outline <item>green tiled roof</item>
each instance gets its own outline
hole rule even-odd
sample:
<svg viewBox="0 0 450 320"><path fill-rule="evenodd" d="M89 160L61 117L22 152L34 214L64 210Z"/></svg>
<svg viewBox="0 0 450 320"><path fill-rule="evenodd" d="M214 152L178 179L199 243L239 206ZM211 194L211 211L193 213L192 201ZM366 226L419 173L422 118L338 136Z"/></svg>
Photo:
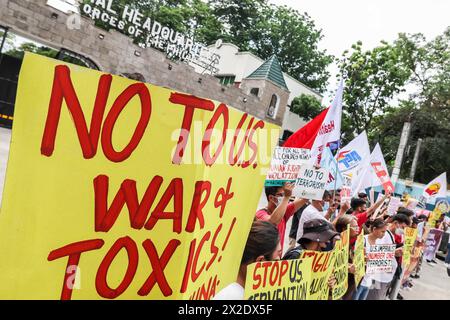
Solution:
<svg viewBox="0 0 450 320"><path fill-rule="evenodd" d="M283 74L279 61L276 56L277 55L273 55L258 68L246 78L249 79L266 79L270 80L279 86L288 90Z"/></svg>

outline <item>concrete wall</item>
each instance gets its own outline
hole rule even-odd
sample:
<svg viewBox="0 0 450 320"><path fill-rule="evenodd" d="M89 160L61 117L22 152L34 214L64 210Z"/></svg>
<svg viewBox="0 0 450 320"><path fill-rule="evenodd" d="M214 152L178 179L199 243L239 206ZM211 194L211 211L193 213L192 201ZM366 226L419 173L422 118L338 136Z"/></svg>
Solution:
<svg viewBox="0 0 450 320"><path fill-rule="evenodd" d="M238 88L230 86L222 86L214 76L195 73L194 68L182 63L176 63L167 59L163 53L151 48L143 49L133 44L130 38L114 30L108 32L99 28L95 27L92 20L82 17L80 28L71 30L67 25L68 15L51 7L46 5L46 0L0 0L0 24L10 28L12 32L53 47L72 50L89 58L99 65L102 71L114 74L131 73L141 73L149 83L202 97L219 101L248 113L266 121L281 125L287 103L280 104L279 113L275 120L265 116L269 102L247 94ZM52 13L56 13L58 17L52 19ZM100 33L104 35L104 40L99 38ZM135 55L135 51L140 53L139 57ZM173 67L169 71L169 64Z"/></svg>

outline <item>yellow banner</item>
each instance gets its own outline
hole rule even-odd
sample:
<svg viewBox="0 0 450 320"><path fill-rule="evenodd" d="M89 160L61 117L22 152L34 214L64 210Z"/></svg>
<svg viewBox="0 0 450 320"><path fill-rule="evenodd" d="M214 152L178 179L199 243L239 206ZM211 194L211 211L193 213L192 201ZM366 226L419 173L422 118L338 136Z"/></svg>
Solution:
<svg viewBox="0 0 450 320"><path fill-rule="evenodd" d="M236 278L247 234L253 219L273 150L279 135L279 128L223 104L92 70L35 55L26 54L20 73L10 151L0 221L0 299L208 299Z"/></svg>
<svg viewBox="0 0 450 320"><path fill-rule="evenodd" d="M311 279L308 293L307 300L328 300L329 293L329 289L328 282L333 270L335 254L334 256L334 251L325 252L311 251L305 250L302 254L302 259L312 259Z"/></svg>
<svg viewBox="0 0 450 320"><path fill-rule="evenodd" d="M259 262L252 264L247 267L247 275L245 287L245 300L307 300L311 280L312 258L301 259L285 260L266 262Z"/></svg>
<svg viewBox="0 0 450 320"><path fill-rule="evenodd" d="M403 252L402 263L405 268L407 268L410 263L412 251L417 237L418 231L416 228L411 228L407 227L406 229L405 227L405 234L404 247Z"/></svg>
<svg viewBox="0 0 450 320"><path fill-rule="evenodd" d="M336 242L335 249L335 254L336 256L334 262L333 274L336 280L336 283L332 290L332 299L337 300L341 299L346 292L348 287L348 273L349 251L349 227L347 230L341 233L341 239Z"/></svg>
<svg viewBox="0 0 450 320"><path fill-rule="evenodd" d="M435 208L430 214L427 225L431 228L436 228L436 223L442 215L442 212L439 207L436 206Z"/></svg>
<svg viewBox="0 0 450 320"><path fill-rule="evenodd" d="M365 263L364 242L364 234L360 233L357 238L355 245L353 261L353 263L355 266L355 275L354 273L356 287L357 286L358 286L365 274Z"/></svg>

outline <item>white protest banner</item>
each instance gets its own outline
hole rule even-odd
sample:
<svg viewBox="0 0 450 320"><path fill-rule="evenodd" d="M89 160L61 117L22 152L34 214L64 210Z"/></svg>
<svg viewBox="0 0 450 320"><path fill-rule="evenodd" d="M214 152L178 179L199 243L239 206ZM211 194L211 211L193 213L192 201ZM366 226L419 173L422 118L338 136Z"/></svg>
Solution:
<svg viewBox="0 0 450 320"><path fill-rule="evenodd" d="M343 81L341 81L331 106L326 115L324 120L314 141L313 145L311 149L311 164L319 165L321 161L322 154L326 146L329 144L340 140L341 126L342 107L343 89Z"/></svg>
<svg viewBox="0 0 450 320"><path fill-rule="evenodd" d="M332 153L329 147L326 147L323 153L321 161L320 166L321 167L328 170L329 172L329 176L328 181L327 190L333 190L338 189L342 187L343 179L341 173L339 172L337 162Z"/></svg>
<svg viewBox="0 0 450 320"><path fill-rule="evenodd" d="M386 193L393 193L394 187L390 179L380 145L378 143L372 152L369 157L367 162L364 161L363 169L358 173L358 175L353 183L353 193L356 194L361 190L371 187L376 186L382 185Z"/></svg>
<svg viewBox="0 0 450 320"><path fill-rule="evenodd" d="M415 209L417 206L419 202L417 199L412 198L408 198L407 202L406 203L406 208L410 210L415 210Z"/></svg>
<svg viewBox="0 0 450 320"><path fill-rule="evenodd" d="M298 173L300 169L301 165L307 163L310 157L310 150L301 148L292 148L276 147L271 161L271 165L266 177L265 186L282 186L286 181L290 182L294 182L297 178Z"/></svg>
<svg viewBox="0 0 450 320"><path fill-rule="evenodd" d="M358 175L366 168L363 164L367 163L370 156L370 150L368 142L367 135L365 131L360 134L338 152L336 158L337 158L339 171L343 174L345 174L352 177L352 189L354 193L355 191Z"/></svg>
<svg viewBox="0 0 450 320"><path fill-rule="evenodd" d="M341 199L341 206L346 202L350 202L352 197L352 191L351 187L352 183L352 177L348 175L343 174L342 176L343 180L343 183L342 183L340 195Z"/></svg>
<svg viewBox="0 0 450 320"><path fill-rule="evenodd" d="M366 274L391 273L395 271L393 267L394 265L396 244L392 245L375 245L369 246L369 249L366 255Z"/></svg>
<svg viewBox="0 0 450 320"><path fill-rule="evenodd" d="M424 188L424 189L420 202L424 203L429 203L434 204L437 197L446 197L447 185L446 171L440 175L427 184Z"/></svg>
<svg viewBox="0 0 450 320"><path fill-rule="evenodd" d="M390 216L395 215L397 211L401 204L401 199L397 197L391 197L390 200L387 211Z"/></svg>
<svg viewBox="0 0 450 320"><path fill-rule="evenodd" d="M309 165L304 165L300 170L298 177L295 183L295 187L293 192L296 197L309 199L316 200L321 200L324 192L326 188L328 177L328 171L325 169L317 169L313 166Z"/></svg>

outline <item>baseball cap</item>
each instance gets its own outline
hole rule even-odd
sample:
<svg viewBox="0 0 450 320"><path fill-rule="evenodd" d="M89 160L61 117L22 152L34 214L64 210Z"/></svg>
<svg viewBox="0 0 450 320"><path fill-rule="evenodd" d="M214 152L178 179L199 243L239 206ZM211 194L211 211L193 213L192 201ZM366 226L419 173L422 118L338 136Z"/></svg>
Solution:
<svg viewBox="0 0 450 320"><path fill-rule="evenodd" d="M332 225L328 221L321 219L313 219L304 223L303 228L304 231L302 237L303 238L318 242L328 242L336 236L340 234L335 231Z"/></svg>

